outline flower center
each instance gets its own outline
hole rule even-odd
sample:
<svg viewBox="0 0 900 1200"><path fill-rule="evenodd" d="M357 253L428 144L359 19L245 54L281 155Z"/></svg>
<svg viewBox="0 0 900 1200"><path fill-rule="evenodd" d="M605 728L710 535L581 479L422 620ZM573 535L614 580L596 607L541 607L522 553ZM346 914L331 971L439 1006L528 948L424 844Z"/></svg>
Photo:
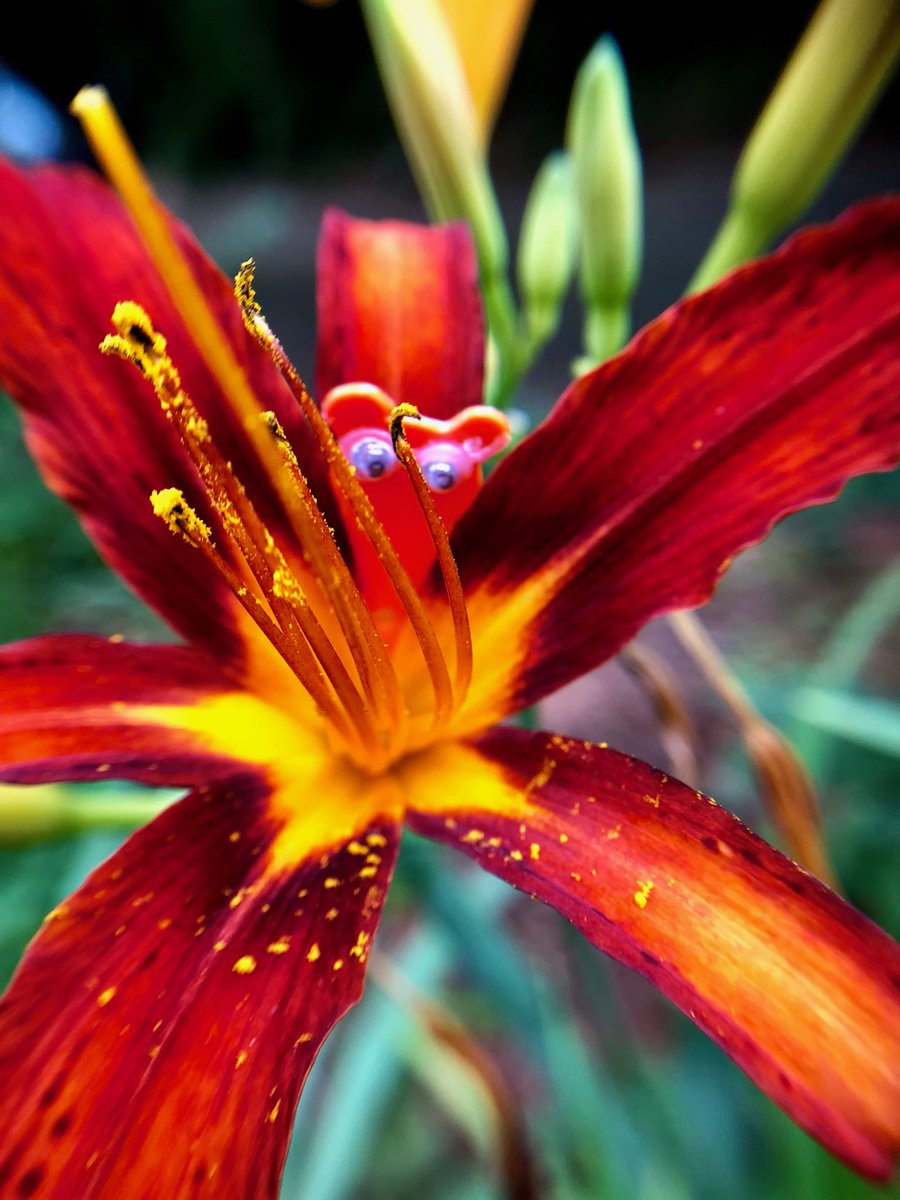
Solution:
<svg viewBox="0 0 900 1200"><path fill-rule="evenodd" d="M89 88L73 104L101 161L126 203L179 312L229 406L237 416L289 520L300 555L290 559L263 522L244 487L212 440L206 419L196 409L147 314L134 302L119 303L113 315L114 332L100 348L133 362L149 380L196 467L217 522L216 536L177 487L152 493L154 512L210 561L253 622L299 680L350 757L367 770L378 771L408 749L441 733L465 698L472 672L472 647L463 592L446 531L471 503L480 481L479 463L509 439L505 418L493 409L471 408L449 423L423 420L412 406L395 407L383 392L364 384L346 385L326 397L327 421L264 320L253 291L252 263L244 264L235 285L246 328L267 349L309 422L327 466L346 522L357 573L350 571L294 453L273 413L261 413L245 376L174 239L104 92ZM388 649L406 628L412 631L430 682L431 700L423 704L419 689L404 689ZM450 621L440 621L441 634L454 643L454 675L451 679L444 645L431 619L440 606L426 606L417 590L436 561L443 576ZM361 403L379 411L376 424L353 422ZM402 480L407 501L399 505L391 489Z"/></svg>

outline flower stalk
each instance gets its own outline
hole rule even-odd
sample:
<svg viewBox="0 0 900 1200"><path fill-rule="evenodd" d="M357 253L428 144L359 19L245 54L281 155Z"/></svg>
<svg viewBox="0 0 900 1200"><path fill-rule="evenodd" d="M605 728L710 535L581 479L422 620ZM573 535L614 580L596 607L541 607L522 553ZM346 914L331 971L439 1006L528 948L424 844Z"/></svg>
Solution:
<svg viewBox="0 0 900 1200"><path fill-rule="evenodd" d="M0 846L19 846L46 841L92 830L132 830L144 825L171 803L170 797L161 792L145 790L98 795L51 784L40 787L12 785L0 785Z"/></svg>

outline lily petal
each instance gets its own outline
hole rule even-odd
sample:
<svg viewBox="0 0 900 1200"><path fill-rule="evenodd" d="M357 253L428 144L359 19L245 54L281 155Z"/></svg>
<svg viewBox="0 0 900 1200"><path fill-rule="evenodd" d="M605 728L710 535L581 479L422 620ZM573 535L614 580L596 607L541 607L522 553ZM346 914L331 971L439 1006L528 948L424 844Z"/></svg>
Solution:
<svg viewBox="0 0 900 1200"><path fill-rule="evenodd" d="M900 355L900 199L863 205L832 225L798 235L777 254L736 272L717 287L677 305L648 327L621 355L574 383L544 424L499 465L454 533L454 548L468 595L478 684L462 726L471 730L537 699L610 657L647 621L664 611L703 604L735 554L764 537L778 519L799 508L834 498L847 478L893 465L900 449Z"/></svg>
<svg viewBox="0 0 900 1200"><path fill-rule="evenodd" d="M332 387L351 382L365 382L383 388L397 404L410 402L429 418L448 419L467 406L482 404L484 361L484 331L474 247L466 226L457 224L431 228L400 222L355 220L336 208L325 214L319 245L317 273L318 298L317 390L321 401Z"/></svg>
<svg viewBox="0 0 900 1200"><path fill-rule="evenodd" d="M109 331L114 306L125 299L139 302L165 337L186 389L209 424L215 440L286 552L293 546L287 521L236 419L225 406L121 204L105 184L86 171L52 166L24 172L0 161L0 252L5 266L0 284L0 383L24 409L27 440L49 486L74 506L99 549L135 590L183 636L223 657L236 658L241 650L237 605L203 557L171 533L150 509L150 492L179 486L212 526L217 527L192 464L149 385L131 365L100 355L98 344ZM302 460L312 471L317 498L327 504L330 489L315 456L306 450L311 435L272 362L246 333L230 284L182 227L178 239L259 397L261 410L273 409Z"/></svg>
<svg viewBox="0 0 900 1200"><path fill-rule="evenodd" d="M900 947L853 908L742 826L737 819L700 794L631 758L590 744L499 727L473 742L444 745L419 757L404 772L410 800L409 824L418 832L456 847L502 878L557 908L593 943L648 978L711 1036L766 1093L822 1144L864 1175L886 1179L900 1146Z"/></svg>
<svg viewBox="0 0 900 1200"><path fill-rule="evenodd" d="M83 635L51 635L0 647L0 781L22 783L120 778L168 786L191 786L234 773L237 763L267 764L297 753L300 746L315 754L316 735L248 693L241 692L208 658L189 648L165 645L136 645Z"/></svg>
<svg viewBox="0 0 900 1200"><path fill-rule="evenodd" d="M0 1161L0 1190L13 1196L51 1195L57 1200L95 1200L100 1197L180 1199L208 1196L276 1197L294 1111L304 1080L327 1032L361 994L366 959L391 874L399 836L390 797L335 774L304 812L308 778L273 790L260 776L246 775L194 792L135 835L52 915L31 946L0 1008L0 1067L5 1075L0 1114L8 1155Z"/></svg>

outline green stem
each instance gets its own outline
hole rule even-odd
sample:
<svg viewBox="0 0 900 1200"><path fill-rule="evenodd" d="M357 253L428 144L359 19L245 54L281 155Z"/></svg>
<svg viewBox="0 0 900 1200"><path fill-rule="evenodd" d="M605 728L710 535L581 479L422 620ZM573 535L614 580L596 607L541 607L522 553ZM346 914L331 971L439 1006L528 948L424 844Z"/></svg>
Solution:
<svg viewBox="0 0 900 1200"><path fill-rule="evenodd" d="M631 330L630 306L626 303L609 306L600 304L591 305L586 314L584 330L584 343L588 355L597 365L611 357L619 351L627 341Z"/></svg>
<svg viewBox="0 0 900 1200"><path fill-rule="evenodd" d="M726 215L711 245L686 289L686 294L693 294L710 286L732 270L760 254L765 249L767 238L757 222L745 210L731 209Z"/></svg>
<svg viewBox="0 0 900 1200"><path fill-rule="evenodd" d="M86 797L68 805L67 814L71 821L71 827L77 830L114 829L136 829L146 824L172 803L171 797L165 793L152 792L103 798Z"/></svg>
<svg viewBox="0 0 900 1200"><path fill-rule="evenodd" d="M489 329L497 350L497 365L489 382L487 402L496 407L505 407L528 365L527 359L523 352L520 334L520 320L509 282L505 274L496 273L490 278L483 279L483 294Z"/></svg>

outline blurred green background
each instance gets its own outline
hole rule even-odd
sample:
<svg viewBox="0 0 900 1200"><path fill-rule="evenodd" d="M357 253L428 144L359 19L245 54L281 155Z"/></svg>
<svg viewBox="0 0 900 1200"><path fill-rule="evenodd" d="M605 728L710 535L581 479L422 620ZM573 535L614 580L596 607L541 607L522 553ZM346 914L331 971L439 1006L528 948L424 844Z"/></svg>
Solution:
<svg viewBox="0 0 900 1200"><path fill-rule="evenodd" d="M285 1200L491 1200L498 1197L841 1200L886 1194L857 1180L794 1128L710 1043L642 981L603 960L556 917L436 847L408 837L378 944L398 972L458 1020L491 1056L515 1119L505 1125L516 1158L531 1160L533 1187L505 1176L484 1080L381 974L327 1045L305 1095L283 1189ZM421 211L390 124L357 9L349 0L316 10L287 0L168 0L142 12L95 0L55 12L52 46L40 16L8 32L0 61L62 109L83 82L106 82L166 198L228 271L251 253L259 263L258 286L268 314L306 375L312 375L314 242L322 205L336 202L361 215L418 216ZM855 482L836 505L797 516L737 562L704 615L762 710L795 737L820 785L830 847L848 897L896 935L900 916L900 820L896 805L900 750L900 567L896 564L899 480L883 476ZM636 307L641 322L677 297L716 228L742 140L811 10L805 3L758 3L714 24L700 7L563 6L538 0L491 154L504 209L515 230L531 175L561 138L570 85L582 57L603 31L617 35L631 76L647 186L646 268ZM0 409L0 636L5 641L57 628L161 637L157 623L104 568L64 507L44 490L22 447L13 412ZM44 913L117 844L118 835L94 833L49 845L0 851L0 969L6 977ZM538 718L548 727L599 739L665 765L649 702L615 662L549 701ZM659 622L643 638L674 665L702 734L702 785L770 837L746 762L726 719ZM855 199L898 186L896 84L813 215L827 218ZM554 349L545 354L519 400L536 417L565 386L579 323L573 308ZM79 135L64 121L62 156L83 156Z"/></svg>

